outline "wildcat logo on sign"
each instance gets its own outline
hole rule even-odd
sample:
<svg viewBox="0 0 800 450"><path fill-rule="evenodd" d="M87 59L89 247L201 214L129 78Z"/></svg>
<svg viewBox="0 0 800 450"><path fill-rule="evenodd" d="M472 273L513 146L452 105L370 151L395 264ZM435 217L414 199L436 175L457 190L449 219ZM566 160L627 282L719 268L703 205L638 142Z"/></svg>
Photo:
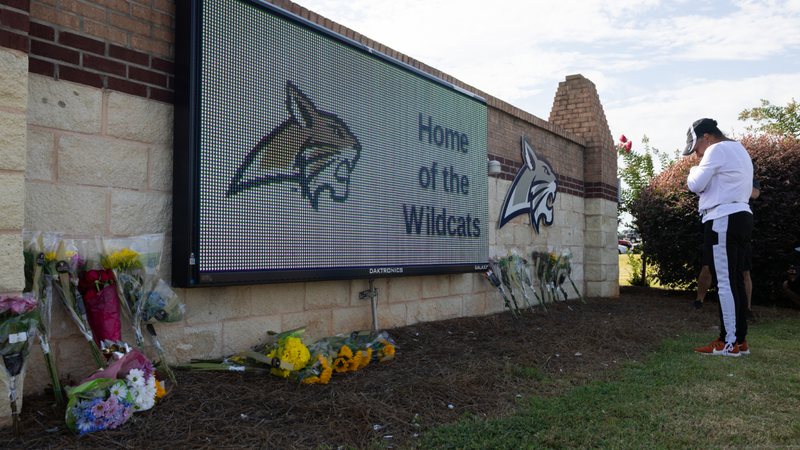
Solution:
<svg viewBox="0 0 800 450"><path fill-rule="evenodd" d="M320 110L292 81L287 81L286 90L287 95L286 102L289 117L258 142L250 151L232 179L226 195L231 197L250 189L283 183L295 183L299 185L302 198L306 199L315 210L319 207L320 198L326 195L334 202L345 202L349 196L351 176L361 152L361 144L344 121L334 114Z"/></svg>
<svg viewBox="0 0 800 450"><path fill-rule="evenodd" d="M549 227L553 222L553 206L557 191L557 182L556 177L549 164L544 160L537 157L527 139L523 137L521 141L521 150L524 163L517 174L507 194L502 206L498 225L499 229L516 216L527 213L530 215L531 226L539 233L540 221Z"/></svg>

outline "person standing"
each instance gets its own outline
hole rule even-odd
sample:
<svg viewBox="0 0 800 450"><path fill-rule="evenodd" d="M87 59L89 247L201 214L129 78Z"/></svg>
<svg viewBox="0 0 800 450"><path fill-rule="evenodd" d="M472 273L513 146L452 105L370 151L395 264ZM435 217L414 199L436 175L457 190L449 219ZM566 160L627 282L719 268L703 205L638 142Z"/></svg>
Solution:
<svg viewBox="0 0 800 450"><path fill-rule="evenodd" d="M719 129L715 120L704 118L694 122L687 132L687 144L683 154L687 156L694 153L699 160L699 164L691 168L687 180L689 190L699 195L699 209L704 227L703 240L704 261L710 262L710 268L716 276L720 307L720 336L706 346L695 348L696 353L739 357L750 352L746 341L747 329L747 301L742 273L747 267L748 248L753 228L753 216L748 202L752 191L753 179L753 166L750 156L742 144L725 136Z"/></svg>
<svg viewBox="0 0 800 450"><path fill-rule="evenodd" d="M697 294L696 299L693 303L694 309L702 309L707 293L712 285L713 281L712 275L710 271L709 262L703 260L701 270L698 276L697 283ZM748 256L746 260L745 270L743 272L745 291L747 298L747 315L748 319L754 319L751 306L752 302L752 281L750 273L750 269L752 265L752 244L748 249ZM754 178L750 200L755 200L760 196L761 188L760 184L756 178ZM711 258L710 254L703 254L703 258Z"/></svg>

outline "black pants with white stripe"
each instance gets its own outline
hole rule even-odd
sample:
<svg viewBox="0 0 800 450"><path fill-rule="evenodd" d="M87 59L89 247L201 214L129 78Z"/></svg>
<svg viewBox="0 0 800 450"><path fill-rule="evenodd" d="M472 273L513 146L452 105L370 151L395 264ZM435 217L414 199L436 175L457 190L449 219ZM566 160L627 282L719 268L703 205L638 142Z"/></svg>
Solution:
<svg viewBox="0 0 800 450"><path fill-rule="evenodd" d="M747 323L746 319L747 301L742 272L750 269L748 263L750 242L753 226L753 217L751 213L744 211L704 222L704 245L707 251L711 251L711 270L716 279L720 304L720 339L728 343L741 342L745 340L747 333Z"/></svg>

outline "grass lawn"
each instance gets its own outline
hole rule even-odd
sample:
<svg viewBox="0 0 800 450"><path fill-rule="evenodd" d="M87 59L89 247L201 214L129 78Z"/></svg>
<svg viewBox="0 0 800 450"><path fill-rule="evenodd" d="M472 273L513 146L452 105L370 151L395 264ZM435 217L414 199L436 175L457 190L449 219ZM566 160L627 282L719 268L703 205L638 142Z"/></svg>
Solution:
<svg viewBox="0 0 800 450"><path fill-rule="evenodd" d="M641 270L641 258L639 254L619 254L619 286L631 286L630 282L632 270L633 270L630 263L630 257L636 262L636 269L640 274ZM655 280L650 277L650 287L659 288L663 287ZM652 268L648 265L647 272L651 273Z"/></svg>
<svg viewBox="0 0 800 450"><path fill-rule="evenodd" d="M466 417L454 425L437 428L423 436L421 448L541 448L545 447L588 448L768 448L796 446L800 441L800 422L796 419L800 406L800 319L784 319L779 321L759 323L750 330L751 354L737 358L699 355L689 350L708 336L683 336L665 341L661 348L644 362L634 363L622 369L617 381L591 383L554 398L531 398L520 400L519 410L504 418L489 420Z"/></svg>

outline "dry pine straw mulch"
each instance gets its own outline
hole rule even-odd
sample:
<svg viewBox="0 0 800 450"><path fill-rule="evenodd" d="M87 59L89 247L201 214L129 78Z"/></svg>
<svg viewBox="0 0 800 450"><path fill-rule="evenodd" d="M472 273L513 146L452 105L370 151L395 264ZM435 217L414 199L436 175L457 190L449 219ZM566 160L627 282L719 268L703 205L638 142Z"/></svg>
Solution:
<svg viewBox="0 0 800 450"><path fill-rule="evenodd" d="M0 446L14 448L129 448L134 449L197 448L325 448L410 447L431 426L454 422L466 414L479 417L495 417L510 413L520 399L530 395L553 396L592 380L613 378L613 369L630 360L640 360L657 347L663 338L689 332L706 332L710 341L717 334L718 305L709 303L701 312L691 309L692 294L637 288L623 288L620 298L564 302L513 320L509 313L418 324L388 331L397 343L396 359L387 363L373 363L358 372L334 376L328 385L303 386L275 377L255 374L178 371L179 386L152 410L137 414L119 429L77 437L64 428L64 410L53 407L51 396L26 396L21 417L23 436L16 440L8 427L0 431ZM798 311L754 307L756 314L763 319L794 314Z"/></svg>

